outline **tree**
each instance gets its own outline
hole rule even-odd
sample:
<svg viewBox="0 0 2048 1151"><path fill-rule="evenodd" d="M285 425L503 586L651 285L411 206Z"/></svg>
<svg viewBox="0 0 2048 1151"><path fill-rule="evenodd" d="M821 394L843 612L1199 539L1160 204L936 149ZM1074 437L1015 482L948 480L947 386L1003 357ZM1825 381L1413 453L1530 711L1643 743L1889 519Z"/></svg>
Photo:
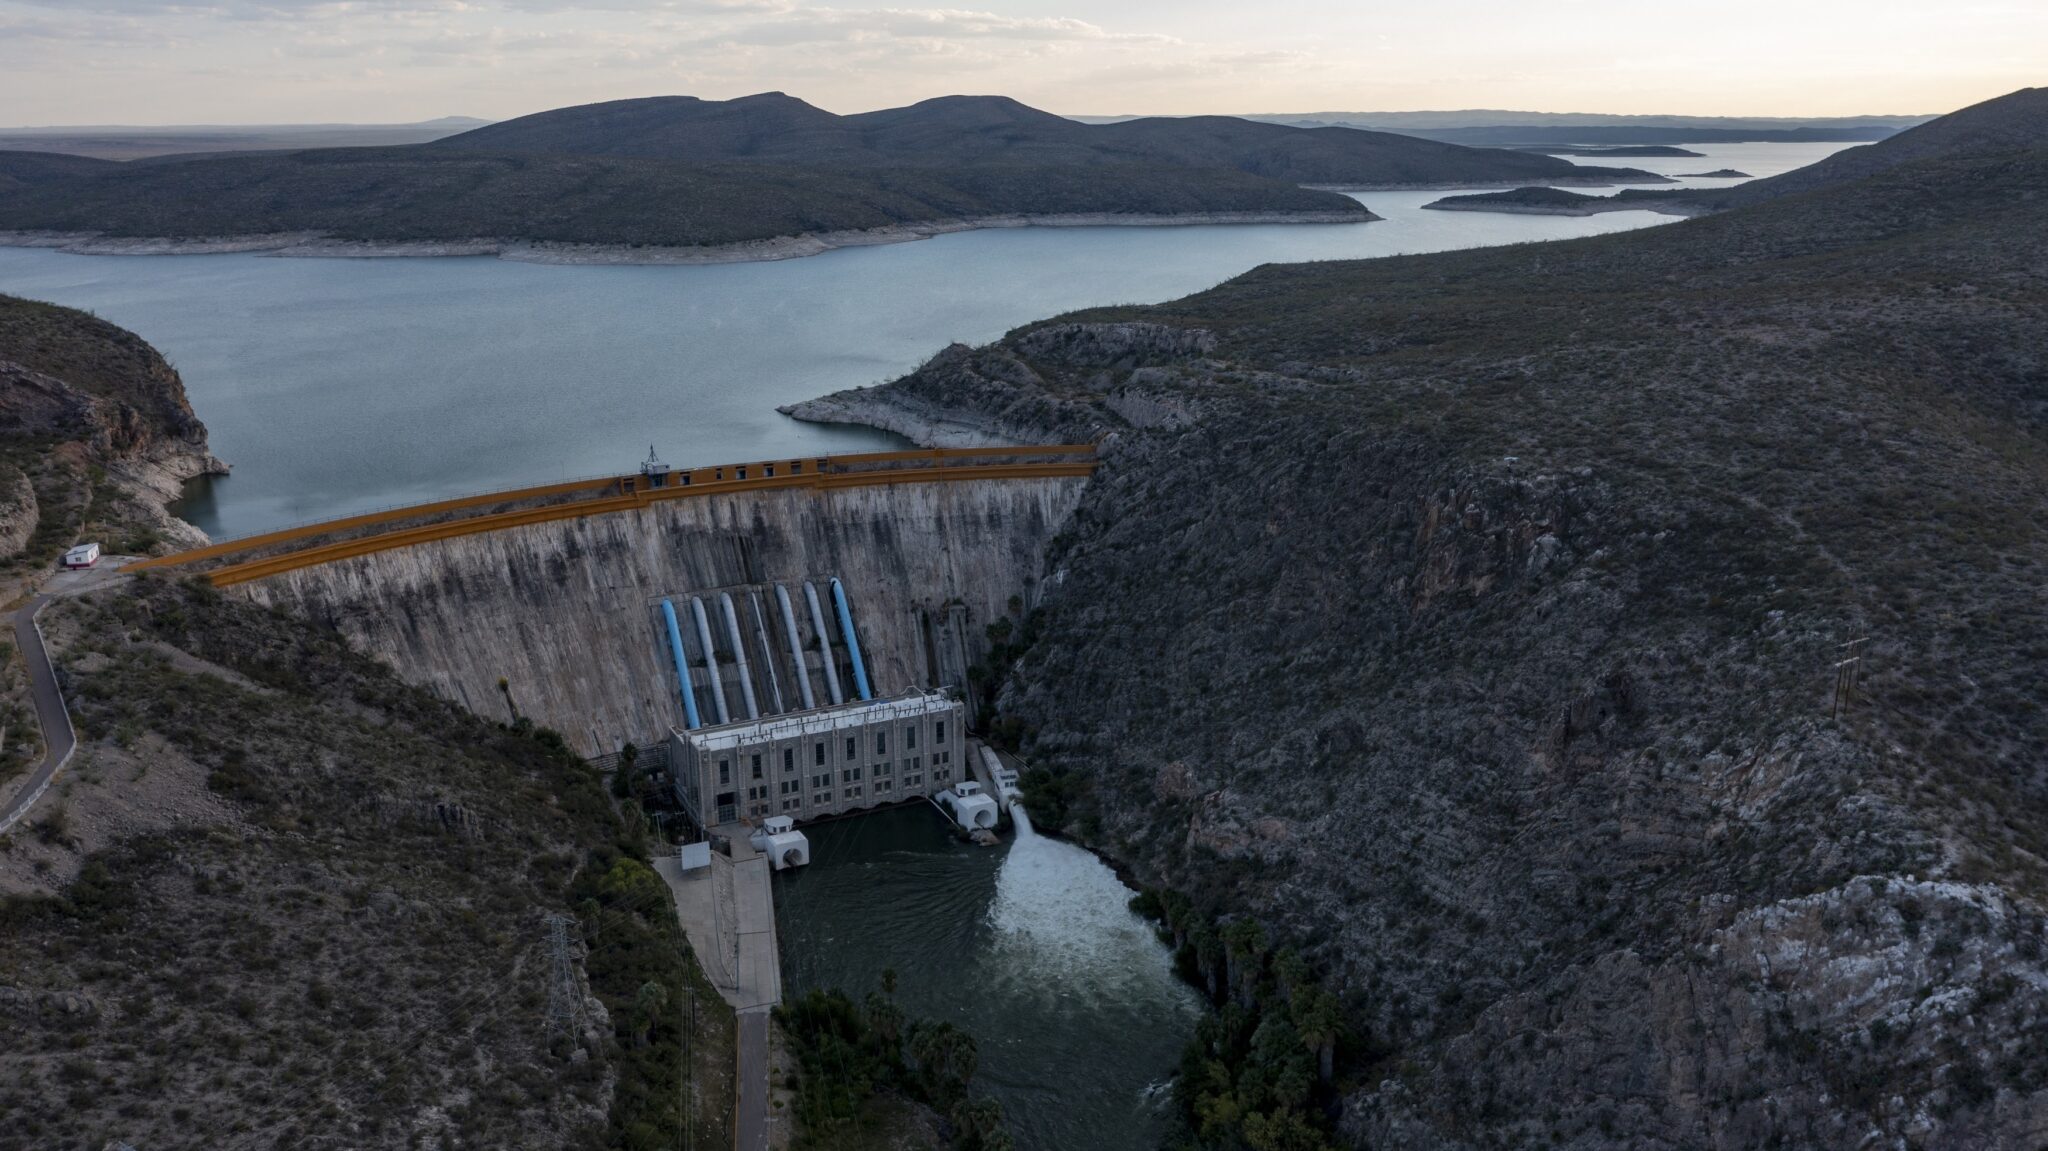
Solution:
<svg viewBox="0 0 2048 1151"><path fill-rule="evenodd" d="M948 1022L933 1024L920 1020L910 1027L908 1046L911 1057L915 1060L926 1091L936 1101L950 1100L964 1095L978 1067L978 1052L974 1039Z"/></svg>
<svg viewBox="0 0 2048 1151"><path fill-rule="evenodd" d="M615 796L623 798L632 794L638 756L638 747L629 741L620 750L612 782L612 791Z"/></svg>
<svg viewBox="0 0 2048 1151"><path fill-rule="evenodd" d="M1311 983L1311 972L1307 962L1293 947L1283 947L1274 953L1272 967L1278 983L1290 1006L1294 1006L1298 991L1307 989Z"/></svg>
<svg viewBox="0 0 2048 1151"><path fill-rule="evenodd" d="M1231 989L1240 1004L1249 1007L1254 1003L1254 995L1267 944L1263 929L1256 920L1245 918L1232 921L1224 926L1222 933Z"/></svg>
<svg viewBox="0 0 2048 1151"><path fill-rule="evenodd" d="M870 993L864 1005L865 1022L891 1063L899 1062L904 1012L893 1000L882 994Z"/></svg>
<svg viewBox="0 0 2048 1151"><path fill-rule="evenodd" d="M1327 1084L1334 1077L1334 1051L1342 1025L1342 1016L1336 996L1328 991L1321 991L1312 996L1303 995L1294 1012L1294 1025L1302 1041L1317 1057L1319 1079Z"/></svg>
<svg viewBox="0 0 2048 1151"><path fill-rule="evenodd" d="M638 1023L636 1043L642 1047L650 1041L652 1033L669 1001L670 993L666 985L650 979L639 987L634 1000L634 1011Z"/></svg>
<svg viewBox="0 0 2048 1151"><path fill-rule="evenodd" d="M988 1098L970 1100L963 1098L953 1106L950 1116L958 1132L955 1144L958 1151L1010 1151L1014 1146L1013 1140L1005 1128L1003 1109L998 1101Z"/></svg>

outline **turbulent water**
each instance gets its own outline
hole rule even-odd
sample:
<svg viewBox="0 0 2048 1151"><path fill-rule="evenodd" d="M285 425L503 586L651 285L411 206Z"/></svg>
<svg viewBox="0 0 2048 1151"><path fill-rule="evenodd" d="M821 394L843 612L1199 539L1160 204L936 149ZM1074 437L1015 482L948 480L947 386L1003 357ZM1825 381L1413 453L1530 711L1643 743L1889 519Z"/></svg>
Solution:
<svg viewBox="0 0 2048 1151"><path fill-rule="evenodd" d="M952 1021L974 1034L982 1057L975 1088L1002 1101L1020 1148L1030 1151L1123 1151L1155 1145L1164 1123L1169 1075L1200 1011L1196 997L1171 975L1169 952L1127 905L1132 894L1102 862L1078 847L1036 835L1024 818L1006 845L984 849L957 842L931 808L907 808L808 827L815 859L807 869L777 876L777 912L787 992L837 985L858 998L879 987L884 968L898 972L898 1000L911 1015Z"/></svg>
<svg viewBox="0 0 2048 1151"><path fill-rule="evenodd" d="M0 290L89 309L146 337L178 365L217 454L237 467L233 477L204 485L182 512L216 536L483 489L627 470L655 443L671 463L703 463L892 445L879 432L801 425L775 414L773 406L901 375L951 341L984 342L1033 319L1084 306L1164 300L1205 288L1263 262L1362 257L1591 235L1670 221L1644 211L1575 218L1421 211L1439 192L1362 194L1384 221L1366 224L1044 229L975 232L781 262L697 267L544 267L486 259L316 260L262 256L90 257L0 247ZM1759 177L1814 161L1839 145L1702 145L1703 157L1620 161L1674 174L1733 166Z"/></svg>

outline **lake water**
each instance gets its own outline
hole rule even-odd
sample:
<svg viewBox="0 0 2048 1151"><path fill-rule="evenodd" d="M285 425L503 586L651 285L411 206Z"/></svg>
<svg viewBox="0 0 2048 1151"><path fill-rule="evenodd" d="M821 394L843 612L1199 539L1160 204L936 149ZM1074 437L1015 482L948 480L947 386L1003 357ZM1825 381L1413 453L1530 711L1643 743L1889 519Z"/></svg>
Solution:
<svg viewBox="0 0 2048 1151"><path fill-rule="evenodd" d="M1166 300L1200 290L1264 262L1365 257L1588 235L1669 222L1646 211L1573 218L1421 211L1441 191L1360 195L1385 220L1368 224L1004 230L966 233L781 262L694 267L554 267L485 259L317 260L261 256L92 257L0 247L0 290L91 310L144 336L178 366L217 455L235 465L233 476L203 484L182 511L211 534L227 535L492 488L630 470L653 444L672 465L879 448L895 442L879 432L799 424L774 412L775 405L900 376L949 342L985 342L1022 323L1083 306ZM1612 160L1665 173L1735 167L1759 177L1813 162L1839 145L1702 145L1706 157Z"/></svg>
<svg viewBox="0 0 2048 1151"><path fill-rule="evenodd" d="M879 987L884 968L897 971L897 1000L909 1016L954 1022L975 1036L980 1057L974 1092L999 1099L1021 1151L1121 1151L1158 1146L1170 1109L1169 1077L1202 1009L1198 997L1170 973L1169 951L1127 904L1131 894L1102 862L1079 847L1033 834L1026 820L1003 846L983 848L957 842L935 809L910 807L807 827L814 858L808 868L776 875L777 921L786 994L837 986L858 1000Z"/></svg>

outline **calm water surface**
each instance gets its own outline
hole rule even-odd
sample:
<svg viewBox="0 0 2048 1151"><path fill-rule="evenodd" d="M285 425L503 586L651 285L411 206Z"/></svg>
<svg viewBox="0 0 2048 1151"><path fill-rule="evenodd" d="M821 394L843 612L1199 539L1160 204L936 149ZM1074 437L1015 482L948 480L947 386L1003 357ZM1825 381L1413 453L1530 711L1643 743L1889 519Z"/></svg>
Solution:
<svg viewBox="0 0 2048 1151"><path fill-rule="evenodd" d="M301 521L491 488L627 470L654 444L675 465L890 446L883 433L803 425L776 414L776 405L899 376L951 341L984 342L1021 323L1083 306L1165 300L1205 288L1263 262L1364 257L1586 235L1664 223L1670 218L1632 211L1582 219L1420 211L1438 192L1361 195L1384 220L1375 224L992 230L781 262L701 267L548 267L487 259L313 260L262 256L90 257L0 247L0 290L88 309L142 334L177 364L218 455L236 465L233 477L212 483L182 510L210 533L233 536ZM1666 173L1733 167L1761 176L1812 162L1837 145L1700 146L1708 157L1612 161Z"/></svg>
<svg viewBox="0 0 2048 1151"><path fill-rule="evenodd" d="M810 867L776 875L777 918L786 994L837 986L858 1000L879 987L884 968L898 972L897 999L909 1015L953 1022L974 1034L981 1057L975 1090L999 1098L1022 1151L1124 1151L1156 1146L1170 1105L1167 1081L1201 1011L1197 997L1170 974L1169 952L1127 904L1131 894L1104 864L1079 847L1037 836L1021 821L1015 839L992 849L959 844L935 809L905 808L806 828L815 852Z"/></svg>

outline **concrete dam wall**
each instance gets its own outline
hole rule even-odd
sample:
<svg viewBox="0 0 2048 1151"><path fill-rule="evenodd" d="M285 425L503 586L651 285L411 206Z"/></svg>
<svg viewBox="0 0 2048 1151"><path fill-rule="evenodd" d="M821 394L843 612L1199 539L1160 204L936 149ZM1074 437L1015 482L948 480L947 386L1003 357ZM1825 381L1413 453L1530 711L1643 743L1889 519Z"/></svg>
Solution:
<svg viewBox="0 0 2048 1151"><path fill-rule="evenodd" d="M923 687L964 685L966 669L986 654L986 625L1006 613L1012 597L1035 606L1046 546L1077 504L1084 477L1055 477L736 493L654 504L635 510L527 525L347 558L239 584L230 591L332 626L413 681L488 717L508 720L517 712L558 730L586 755L610 752L629 739L645 745L685 722L679 687L661 620L660 601L728 592L743 606L775 582L799 595L807 579L823 593L832 578L840 579L852 604L857 636L878 696Z"/></svg>

